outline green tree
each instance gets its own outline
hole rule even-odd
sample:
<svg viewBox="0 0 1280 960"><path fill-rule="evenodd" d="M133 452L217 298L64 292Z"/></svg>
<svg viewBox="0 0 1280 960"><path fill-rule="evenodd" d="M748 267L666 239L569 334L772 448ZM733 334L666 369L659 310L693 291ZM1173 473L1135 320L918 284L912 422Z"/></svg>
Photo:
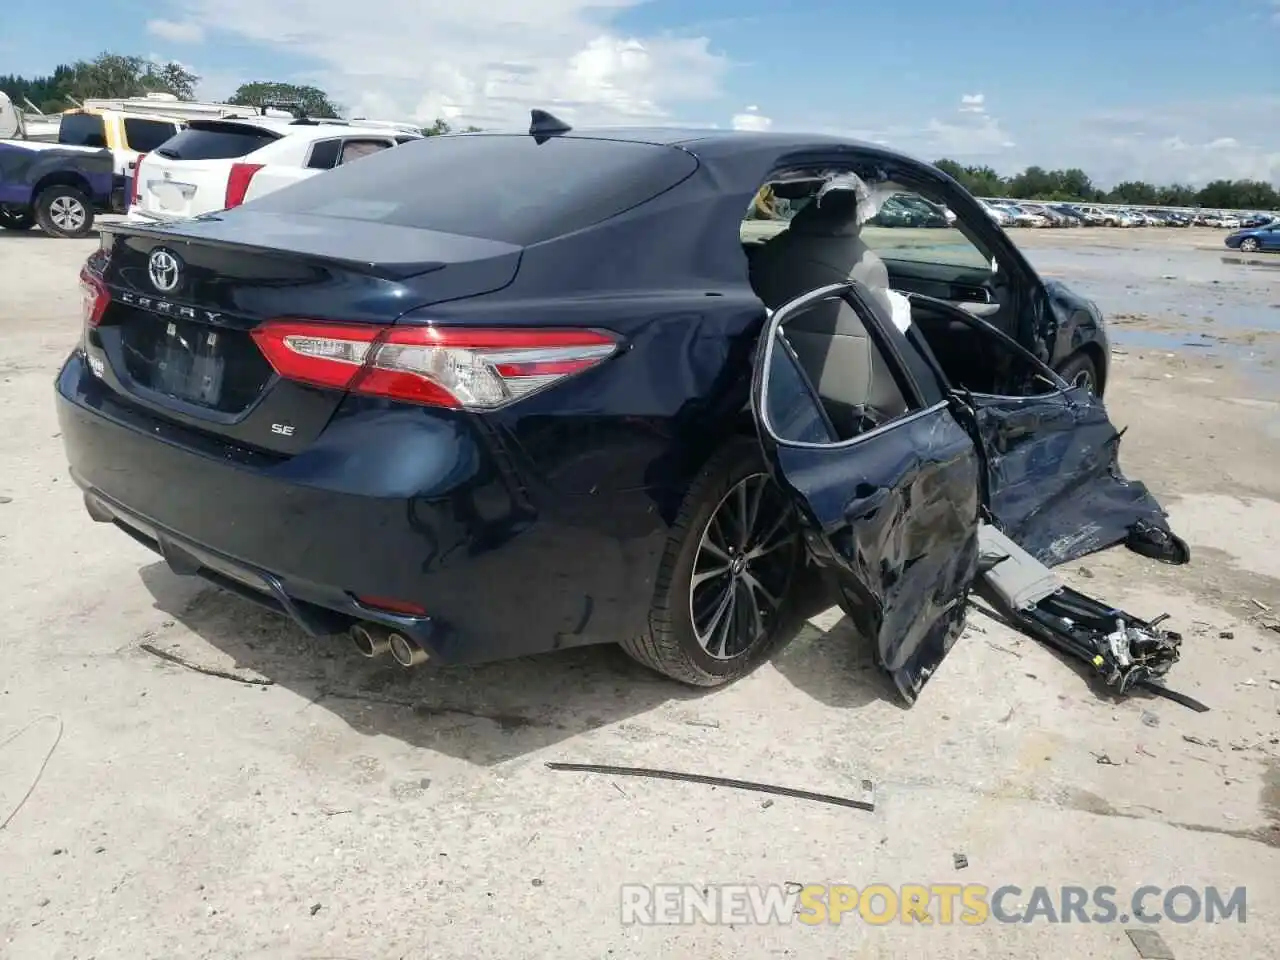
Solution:
<svg viewBox="0 0 1280 960"><path fill-rule="evenodd" d="M1060 191L1063 196L1059 199L1083 201L1090 201L1097 200L1100 194L1089 176L1082 170L1078 168L1071 168L1061 172L1060 177Z"/></svg>
<svg viewBox="0 0 1280 960"><path fill-rule="evenodd" d="M1272 210L1280 207L1280 195L1271 184L1252 180L1217 180L1208 184L1198 192L1196 199L1202 206L1211 207Z"/></svg>
<svg viewBox="0 0 1280 960"><path fill-rule="evenodd" d="M341 110L322 89L311 85L299 85L281 82L265 81L256 81L241 85L228 100L232 104L258 107L277 104L297 104L309 117L322 118L337 118Z"/></svg>
<svg viewBox="0 0 1280 960"><path fill-rule="evenodd" d="M955 179L971 193L983 197L1005 196L1006 182L995 170L988 166L964 166L954 160L943 159L936 162L935 166Z"/></svg>
<svg viewBox="0 0 1280 960"><path fill-rule="evenodd" d="M1118 184L1107 196L1108 202L1146 206L1155 206L1159 200L1159 191L1154 185L1141 181L1126 181Z"/></svg>
<svg viewBox="0 0 1280 960"><path fill-rule="evenodd" d="M1197 192L1192 186L1178 184L1158 187L1156 191L1158 205L1162 206L1183 207L1191 207L1197 204L1196 196Z"/></svg>
<svg viewBox="0 0 1280 960"><path fill-rule="evenodd" d="M177 63L158 64L141 57L104 53L90 61L78 61L70 67L70 74L66 87L66 93L79 100L90 98L120 98L142 96L149 92L168 92L182 99L192 99L200 78Z"/></svg>
<svg viewBox="0 0 1280 960"><path fill-rule="evenodd" d="M429 126L422 128L422 134L427 137L445 135L456 132L467 133L473 133L482 132L480 128L472 125L466 127L460 131L455 131L450 123L446 120L442 118L438 118Z"/></svg>
<svg viewBox="0 0 1280 960"><path fill-rule="evenodd" d="M69 108L71 104L66 98L68 94L73 71L72 66L63 64L56 67L51 75L28 78L12 74L0 75L0 90L4 91L20 108L25 109L22 101L27 100L46 113L53 113Z"/></svg>

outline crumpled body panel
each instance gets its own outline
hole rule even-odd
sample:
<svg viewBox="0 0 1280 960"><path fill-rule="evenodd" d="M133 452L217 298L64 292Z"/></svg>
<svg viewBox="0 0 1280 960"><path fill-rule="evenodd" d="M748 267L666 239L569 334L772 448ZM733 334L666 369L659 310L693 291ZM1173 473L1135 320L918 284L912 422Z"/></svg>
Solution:
<svg viewBox="0 0 1280 960"><path fill-rule="evenodd" d="M849 446L799 448L783 446L776 451L786 483L801 494L808 520L816 522L822 535L809 537L810 548L821 554L824 539L836 556L821 558L844 574L838 577L843 605L860 634L879 638L878 658L909 703L955 641L963 625L967 597L976 574L979 475L972 439L945 408L938 408L877 435L870 435ZM850 483L852 467L858 478Z"/></svg>
<svg viewBox="0 0 1280 960"><path fill-rule="evenodd" d="M1123 542L1168 562L1186 562L1187 548L1170 532L1165 511L1143 483L1127 479L1120 470L1118 455L1121 432L1115 428L1100 401L1081 388L1063 394L1026 397L972 397L988 461L988 502L994 519L1009 537L1042 563L1052 567Z"/></svg>

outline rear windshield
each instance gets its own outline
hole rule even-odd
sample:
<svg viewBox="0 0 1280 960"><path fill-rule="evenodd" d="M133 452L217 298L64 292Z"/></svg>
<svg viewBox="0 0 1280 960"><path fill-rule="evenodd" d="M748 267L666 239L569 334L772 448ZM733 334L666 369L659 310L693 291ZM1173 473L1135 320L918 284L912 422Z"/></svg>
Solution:
<svg viewBox="0 0 1280 960"><path fill-rule="evenodd" d="M540 242L604 221L674 186L696 170L698 161L682 150L643 143L555 136L539 144L528 135L468 135L428 138L371 156L280 190L252 202L255 209L265 212L302 214L415 227L522 245Z"/></svg>
<svg viewBox="0 0 1280 960"><path fill-rule="evenodd" d="M210 121L196 121L157 148L155 152L170 159L193 160L234 159L245 156L278 139L278 134L252 125Z"/></svg>
<svg viewBox="0 0 1280 960"><path fill-rule="evenodd" d="M125 136L130 149L141 152L151 152L176 134L176 127L174 123L133 117L124 118Z"/></svg>
<svg viewBox="0 0 1280 960"><path fill-rule="evenodd" d="M62 115L59 126L58 142L66 145L105 148L107 145L103 120L99 114L67 113Z"/></svg>

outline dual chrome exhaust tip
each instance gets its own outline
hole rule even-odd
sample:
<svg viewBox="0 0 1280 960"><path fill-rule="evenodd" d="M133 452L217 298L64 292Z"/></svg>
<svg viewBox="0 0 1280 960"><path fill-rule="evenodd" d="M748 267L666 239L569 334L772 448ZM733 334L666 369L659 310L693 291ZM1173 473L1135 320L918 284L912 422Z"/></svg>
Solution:
<svg viewBox="0 0 1280 960"><path fill-rule="evenodd" d="M367 658L374 658L389 652L399 665L407 669L421 665L429 659L426 650L414 640L401 632L390 630L374 623L362 622L352 626L349 631L349 636L360 654Z"/></svg>

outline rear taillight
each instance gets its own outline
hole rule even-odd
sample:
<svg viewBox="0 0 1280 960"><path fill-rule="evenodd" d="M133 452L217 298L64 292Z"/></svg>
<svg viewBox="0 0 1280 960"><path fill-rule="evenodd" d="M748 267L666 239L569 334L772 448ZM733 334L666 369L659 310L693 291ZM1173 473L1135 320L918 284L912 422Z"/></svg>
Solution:
<svg viewBox="0 0 1280 960"><path fill-rule="evenodd" d="M146 154L142 152L133 164L132 183L128 206L131 207L137 204L140 194L141 172L141 166Z"/></svg>
<svg viewBox="0 0 1280 960"><path fill-rule="evenodd" d="M79 279L82 295L82 304L83 320L86 326L97 327L100 323L110 301L110 296L106 287L99 278L86 267L83 267Z"/></svg>
<svg viewBox="0 0 1280 960"><path fill-rule="evenodd" d="M225 208L229 209L243 203L253 176L264 166L259 164L233 163L229 173L225 195Z"/></svg>
<svg viewBox="0 0 1280 960"><path fill-rule="evenodd" d="M427 405L459 409L490 410L519 400L597 365L615 353L619 342L609 333L585 329L482 329L426 326L414 327L386 327L289 320L270 321L252 331L259 347L279 376L294 381Z"/></svg>

